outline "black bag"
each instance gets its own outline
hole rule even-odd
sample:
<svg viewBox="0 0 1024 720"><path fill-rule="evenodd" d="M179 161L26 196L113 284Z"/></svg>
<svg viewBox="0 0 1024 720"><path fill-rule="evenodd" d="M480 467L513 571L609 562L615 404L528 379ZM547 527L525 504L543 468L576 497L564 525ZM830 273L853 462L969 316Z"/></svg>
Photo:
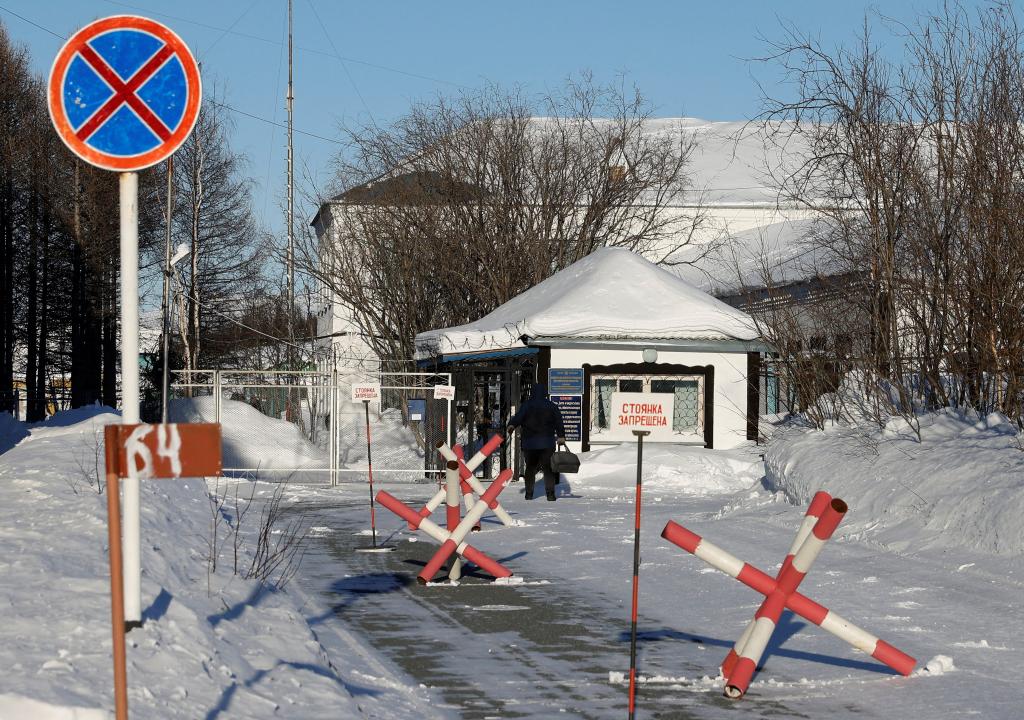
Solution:
<svg viewBox="0 0 1024 720"><path fill-rule="evenodd" d="M557 450L552 454L551 461L551 469L555 472L561 474L574 474L578 472L580 465L580 461L579 457L570 451L566 445L562 445L563 450Z"/></svg>

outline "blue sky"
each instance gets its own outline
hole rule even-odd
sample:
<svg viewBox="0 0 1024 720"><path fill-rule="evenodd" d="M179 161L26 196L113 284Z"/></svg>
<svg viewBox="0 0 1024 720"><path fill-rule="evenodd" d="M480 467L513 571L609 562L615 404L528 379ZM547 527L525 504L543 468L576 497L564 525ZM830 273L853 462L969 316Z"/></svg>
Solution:
<svg viewBox="0 0 1024 720"><path fill-rule="evenodd" d="M660 116L688 115L717 120L745 119L759 111L759 93L752 75L770 84L777 81L773 69L746 61L765 52L760 36L780 38L780 21L788 21L830 43L850 42L862 20L868 3L793 0L693 2L658 0L508 0L504 2L364 0L295 0L295 120L296 134L296 158L325 184L329 177L328 161L337 151L338 123L370 120L383 125L404 113L411 102L493 81L537 92L558 85L568 76L588 68L598 80L612 80L621 72L642 90ZM0 17L15 40L30 48L35 71L44 75L63 41L46 31L66 36L93 19L114 14L146 14L171 26L203 61L204 84L216 87L236 112L231 113L235 123L234 146L248 157L247 171L257 184L256 211L272 230L283 231L281 199L284 191L284 130L265 121L284 122L286 0L0 0ZM887 2L874 5L885 15L900 20L912 20L915 8L932 9L932 3Z"/></svg>

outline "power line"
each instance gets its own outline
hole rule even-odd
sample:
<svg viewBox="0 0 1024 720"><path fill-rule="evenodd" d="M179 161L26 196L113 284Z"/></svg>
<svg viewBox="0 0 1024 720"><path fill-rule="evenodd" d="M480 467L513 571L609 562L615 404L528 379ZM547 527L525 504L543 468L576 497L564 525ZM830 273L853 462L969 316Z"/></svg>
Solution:
<svg viewBox="0 0 1024 720"><path fill-rule="evenodd" d="M17 18L41 30L50 34L59 39L66 40L65 37L23 16L18 14L3 6L0 6L0 9Z"/></svg>
<svg viewBox="0 0 1024 720"><path fill-rule="evenodd" d="M220 102L207 98L213 104L244 116L281 128L287 129L287 125L282 124L270 119L245 111L239 109L225 103ZM293 131L296 133L338 145L345 145L342 141L330 138L303 130L295 129Z"/></svg>
<svg viewBox="0 0 1024 720"><path fill-rule="evenodd" d="M208 29L214 30L237 36L270 44L278 45L283 44L276 40L216 26L154 10L133 5L115 0L103 0L109 4L133 10L146 12ZM471 91L471 87L452 81L425 75L350 57L342 57L346 61L422 80L449 85ZM335 57L332 54L318 49L295 45L295 49L305 52L331 57Z"/></svg>
<svg viewBox="0 0 1024 720"><path fill-rule="evenodd" d="M289 345L302 351L312 354L316 354L316 349L303 346L272 335L252 327L205 303L189 297L184 290L179 288L175 293L179 301L190 300L203 309L213 313L242 328L284 345ZM336 332L323 335L318 335L308 339L312 342L318 340L342 336L352 334L366 338L367 334L361 332L353 333ZM341 359L365 361L369 359L357 356L343 355L334 356Z"/></svg>
<svg viewBox="0 0 1024 720"><path fill-rule="evenodd" d="M352 87L364 108L370 117L372 123L375 127L377 124L372 112L355 82L351 74L345 61L338 52L322 20L317 12L312 0L307 0L307 3L312 11L314 16L319 24L323 33L334 53L334 57L338 60Z"/></svg>
<svg viewBox="0 0 1024 720"><path fill-rule="evenodd" d="M175 294L181 302L187 300L194 303L206 311L211 312L240 327L279 343L291 346L305 352L310 351L308 348L292 343L285 339L276 337L247 325L225 313L204 303L200 302L196 299L189 296L180 288Z"/></svg>
<svg viewBox="0 0 1024 720"><path fill-rule="evenodd" d="M286 128L287 126L270 119L245 111L225 103L214 100L208 96L207 101L215 105L244 116L281 128ZM67 37L28 19L0 5L0 9L35 27L48 33L61 40L66 40ZM345 145L342 141L294 128L295 133L339 145ZM111 3L112 0L105 0Z"/></svg>
<svg viewBox="0 0 1024 720"><path fill-rule="evenodd" d="M204 50L200 54L201 57L205 57L222 39L234 29L238 24L261 0L254 0L235 20L230 26L226 29Z"/></svg>

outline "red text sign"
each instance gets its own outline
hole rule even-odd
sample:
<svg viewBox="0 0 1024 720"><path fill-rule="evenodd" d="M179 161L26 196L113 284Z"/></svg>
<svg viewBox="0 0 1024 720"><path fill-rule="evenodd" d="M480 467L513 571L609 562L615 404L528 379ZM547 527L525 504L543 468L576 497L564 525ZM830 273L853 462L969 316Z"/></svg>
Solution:
<svg viewBox="0 0 1024 720"><path fill-rule="evenodd" d="M651 432L649 440L672 440L673 431L674 395L669 393L623 393L617 392L612 394L611 403L611 430L613 435L626 439L632 439L632 430L645 430Z"/></svg>

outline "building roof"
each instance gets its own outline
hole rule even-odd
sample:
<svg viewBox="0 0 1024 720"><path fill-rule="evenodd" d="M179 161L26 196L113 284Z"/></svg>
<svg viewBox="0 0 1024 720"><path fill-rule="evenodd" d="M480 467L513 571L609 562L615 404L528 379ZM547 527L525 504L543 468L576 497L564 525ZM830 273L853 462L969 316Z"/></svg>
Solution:
<svg viewBox="0 0 1024 720"><path fill-rule="evenodd" d="M800 218L792 220L785 220L729 234L725 242L709 251L701 245L688 245L672 255L669 260L675 263L687 263L673 266L672 271L695 286L718 297L739 293L752 288L783 286L809 278L834 276L844 272L837 259L829 254L818 236L828 228L819 218Z"/></svg>
<svg viewBox="0 0 1024 720"><path fill-rule="evenodd" d="M486 352L527 346L533 341L559 339L567 342L583 340L732 342L757 340L758 336L753 320L746 314L716 299L674 274L628 250L619 248L602 248L562 270L476 321L456 327L428 331L416 336L416 358L421 359L459 353Z"/></svg>
<svg viewBox="0 0 1024 720"><path fill-rule="evenodd" d="M645 135L696 140L696 148L686 168L689 181L686 191L669 201L669 205L715 207L773 207L780 201L772 175L784 175L807 149L806 141L801 135L788 135L786 123L772 123L768 126L775 135L774 139L767 139L762 126L741 121L721 122L688 117L650 118L643 121L641 130ZM324 209L332 204L355 203L375 200L378 194L375 190L364 197L358 187L332 197L322 204L313 220L313 226ZM530 122L538 132L554 125L553 118L536 117ZM395 191L395 187L385 183L380 190ZM459 198L460 192L451 193L451 187L446 196ZM373 186L381 183L386 176L366 185ZM464 184L460 191L469 193L471 186ZM614 122L610 120L594 119L597 124ZM438 178L430 178L430 184L436 183ZM395 173L403 174L399 167Z"/></svg>

